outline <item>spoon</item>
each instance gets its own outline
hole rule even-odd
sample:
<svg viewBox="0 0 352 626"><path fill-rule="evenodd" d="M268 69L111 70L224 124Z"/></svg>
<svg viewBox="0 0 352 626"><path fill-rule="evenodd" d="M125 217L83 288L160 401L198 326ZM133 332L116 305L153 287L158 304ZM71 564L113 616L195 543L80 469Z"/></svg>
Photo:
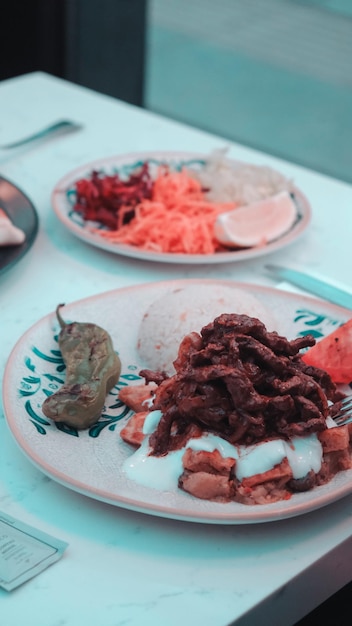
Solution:
<svg viewBox="0 0 352 626"><path fill-rule="evenodd" d="M52 134L67 132L70 132L76 130L78 130L83 127L79 124L70 120L60 120L56 122L49 125L34 133L10 143L0 144L0 150L6 150L16 148L29 143L36 140L46 137Z"/></svg>

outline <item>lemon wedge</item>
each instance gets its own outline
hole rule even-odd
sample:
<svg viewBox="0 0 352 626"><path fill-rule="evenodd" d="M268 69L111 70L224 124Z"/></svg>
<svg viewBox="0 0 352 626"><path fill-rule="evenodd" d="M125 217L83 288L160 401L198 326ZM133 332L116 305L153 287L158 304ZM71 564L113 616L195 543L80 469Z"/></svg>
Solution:
<svg viewBox="0 0 352 626"><path fill-rule="evenodd" d="M228 247L253 247L263 245L280 237L291 228L297 217L297 208L291 196L288 192L284 191L273 196L245 206L242 206L230 211L219 215L216 220L214 227L214 233L217 240L224 245Z"/></svg>

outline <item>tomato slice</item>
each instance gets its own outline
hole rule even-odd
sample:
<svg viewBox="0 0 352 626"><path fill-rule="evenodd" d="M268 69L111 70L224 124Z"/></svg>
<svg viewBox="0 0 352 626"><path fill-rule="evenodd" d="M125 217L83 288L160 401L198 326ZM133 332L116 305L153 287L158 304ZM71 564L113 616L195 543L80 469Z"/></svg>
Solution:
<svg viewBox="0 0 352 626"><path fill-rule="evenodd" d="M335 383L350 383L352 380L352 319L351 319L338 328L333 332L319 341L302 356L303 361L307 364L323 369L328 372Z"/></svg>

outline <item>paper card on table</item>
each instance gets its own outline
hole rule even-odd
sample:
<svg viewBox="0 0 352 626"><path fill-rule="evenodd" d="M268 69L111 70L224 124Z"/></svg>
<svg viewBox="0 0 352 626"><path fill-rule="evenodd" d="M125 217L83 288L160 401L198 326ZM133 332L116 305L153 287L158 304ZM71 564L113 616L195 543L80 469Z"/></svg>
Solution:
<svg viewBox="0 0 352 626"><path fill-rule="evenodd" d="M0 586L9 592L38 574L60 558L68 544L36 529L11 517L4 513L0 512Z"/></svg>

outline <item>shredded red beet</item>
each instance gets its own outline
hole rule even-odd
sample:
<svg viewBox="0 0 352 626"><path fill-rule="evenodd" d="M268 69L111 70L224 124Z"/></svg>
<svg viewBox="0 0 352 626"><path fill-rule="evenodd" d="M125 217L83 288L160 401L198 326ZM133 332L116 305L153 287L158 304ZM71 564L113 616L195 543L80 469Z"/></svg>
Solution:
<svg viewBox="0 0 352 626"><path fill-rule="evenodd" d="M144 199L151 198L153 183L149 170L148 163L144 163L139 170L131 174L127 180L122 180L118 174L108 175L93 171L89 178L78 180L75 185L76 195L76 201L73 208L82 215L85 220L96 221L113 230L120 228L124 224L129 223L134 216L136 205Z"/></svg>

